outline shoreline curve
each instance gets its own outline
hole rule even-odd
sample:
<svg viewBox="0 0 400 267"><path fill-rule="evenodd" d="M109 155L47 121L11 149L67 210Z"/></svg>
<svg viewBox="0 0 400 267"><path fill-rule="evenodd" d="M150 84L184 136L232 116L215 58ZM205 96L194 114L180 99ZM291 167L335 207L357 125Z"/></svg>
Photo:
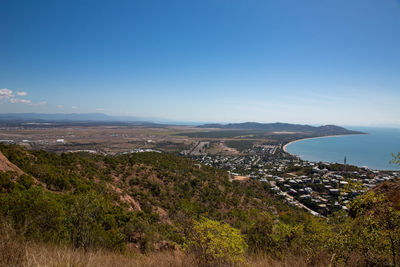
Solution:
<svg viewBox="0 0 400 267"><path fill-rule="evenodd" d="M341 135L330 135L324 136L310 137L298 139L290 142L284 145L282 149L283 149L283 151L291 155L295 156L297 156L287 151L287 146L296 142L297 142L309 139L327 138L334 137L339 137L355 135L361 135L359 134L343 134Z"/></svg>

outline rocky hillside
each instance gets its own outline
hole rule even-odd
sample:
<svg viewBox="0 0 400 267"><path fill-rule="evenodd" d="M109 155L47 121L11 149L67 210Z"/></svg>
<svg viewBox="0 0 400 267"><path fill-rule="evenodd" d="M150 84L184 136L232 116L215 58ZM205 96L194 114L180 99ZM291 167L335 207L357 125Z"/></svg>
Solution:
<svg viewBox="0 0 400 267"><path fill-rule="evenodd" d="M10 171L15 172L20 175L23 174L23 171L17 167L17 166L12 163L0 152L0 172L6 172Z"/></svg>

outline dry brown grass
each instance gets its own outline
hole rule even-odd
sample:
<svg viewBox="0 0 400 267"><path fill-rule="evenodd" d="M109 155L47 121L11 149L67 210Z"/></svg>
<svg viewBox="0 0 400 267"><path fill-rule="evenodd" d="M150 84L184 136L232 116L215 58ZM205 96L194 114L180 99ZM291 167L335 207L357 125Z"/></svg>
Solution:
<svg viewBox="0 0 400 267"><path fill-rule="evenodd" d="M15 232L9 225L4 223L0 221L0 266L23 266L25 253L25 244L18 236Z"/></svg>
<svg viewBox="0 0 400 267"><path fill-rule="evenodd" d="M152 266L156 267L177 266L185 267L194 265L193 258L183 253L178 251L151 253L146 255L142 254L123 254L100 250L87 252L70 248L36 244L27 247L25 261L23 266L29 267L50 266L54 267L73 266L96 266L103 267L113 266L111 267L124 266L134 267L143 266Z"/></svg>
<svg viewBox="0 0 400 267"><path fill-rule="evenodd" d="M87 251L48 244L30 243L26 243L20 240L7 239L5 242L4 236L0 238L0 266L42 267L89 267L93 266L104 267L117 267L121 266L134 267L144 266L155 267L191 267L198 266L194 257L179 251L169 251L157 252L146 254L122 254L114 252L101 250L91 251ZM268 256L259 255L248 257L243 266L246 267L250 266L259 267L269 266L278 267L301 267L309 266L304 258L296 256L287 256L281 259L275 259ZM319 264L315 264L312 266L329 266L326 262Z"/></svg>
<svg viewBox="0 0 400 267"><path fill-rule="evenodd" d="M306 259L300 256L290 255L286 255L280 259L272 258L271 256L265 255L255 255L257 256L252 256L248 258L248 262L247 263L248 266L257 267L271 266L276 267L295 267L318 266L329 266L328 259L321 259L321 262L311 264L307 263Z"/></svg>
<svg viewBox="0 0 400 267"><path fill-rule="evenodd" d="M27 267L37 267L41 266L48 267L62 267L67 266L86 267L95 266L104 267L108 266L117 267L121 266L134 267L144 266L155 267L170 267L174 266L185 267L193 267L198 265L193 257L179 251L171 251L157 252L146 254L123 254L100 250L88 252L82 250L78 250L65 247L59 247L51 245L32 244L27 246L24 262L22 266ZM308 266L304 258L294 256L288 256L281 259L274 259L268 256L260 256L248 257L244 267L252 266L257 267L271 266L278 267L303 267ZM328 266L326 264L313 266Z"/></svg>
<svg viewBox="0 0 400 267"><path fill-rule="evenodd" d="M19 240L8 240L6 244L1 237L0 248L0 266L42 267L89 267L93 266L104 267L117 267L121 266L134 267L144 266L155 267L189 267L198 266L195 259L191 256L179 251L171 251L157 252L146 254L122 254L109 251L98 250L86 252L83 250L47 244L25 243ZM242 266L251 266L258 267L271 266L282 267L307 266L303 258L292 256L283 258L282 260L277 260L267 256L253 256L248 258L246 263Z"/></svg>
<svg viewBox="0 0 400 267"><path fill-rule="evenodd" d="M132 267L145 266L156 267L178 266L182 267L191 266L195 266L193 257L182 252L178 251L168 251L145 254L130 253L123 254L111 251L101 250L85 251L81 249L75 249L68 247L51 244L44 244L31 242L27 242L19 235L6 223L0 221L0 267L51 267L87 267L92 266L107 267L111 266L114 267L123 266Z"/></svg>

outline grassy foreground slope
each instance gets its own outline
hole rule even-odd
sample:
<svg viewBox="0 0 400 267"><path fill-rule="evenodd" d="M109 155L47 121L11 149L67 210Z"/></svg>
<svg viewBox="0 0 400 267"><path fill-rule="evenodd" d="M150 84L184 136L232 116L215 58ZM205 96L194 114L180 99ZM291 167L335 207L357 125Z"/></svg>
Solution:
<svg viewBox="0 0 400 267"><path fill-rule="evenodd" d="M392 201L393 192L389 192L393 185L387 185L385 190L372 191L356 200L350 208L349 216L343 213L337 214L327 220L314 217L300 210L289 207L271 193L265 183L253 181L239 182L230 182L227 173L175 155L159 153L141 153L111 157L84 153L54 154L41 151L29 151L17 146L0 145L4 166L13 166L16 171L8 170L0 171L0 216L2 231L0 245L3 252L0 265L10 265L8 260L22 259L18 264L27 266L31 263L39 260L61 262L60 255L67 255L65 261L83 260L72 265L100 265L97 260L104 257L103 262L112 261L112 265L125 266L128 260L133 266L148 265L153 259L160 265L246 264L259 265L299 264L323 266L328 264L362 266L395 266L399 264L400 230L399 204ZM227 230L227 236L237 231L236 239L218 235L219 229ZM209 238L205 240L199 238L204 232Z"/></svg>

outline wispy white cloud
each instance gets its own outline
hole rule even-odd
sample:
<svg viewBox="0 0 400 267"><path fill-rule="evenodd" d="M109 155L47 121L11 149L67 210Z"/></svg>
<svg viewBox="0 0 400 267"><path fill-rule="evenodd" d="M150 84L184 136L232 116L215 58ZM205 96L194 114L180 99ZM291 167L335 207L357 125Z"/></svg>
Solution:
<svg viewBox="0 0 400 267"><path fill-rule="evenodd" d="M12 104L17 103L28 104L32 104L32 101L31 100L16 98L11 98L10 101L10 103L14 103Z"/></svg>
<svg viewBox="0 0 400 267"><path fill-rule="evenodd" d="M0 90L0 100L4 100L12 104L25 104L35 106L43 106L47 105L47 101L43 101L36 103L35 103L31 100L25 98L28 94L27 92L23 91L14 92L13 90L5 88L1 89Z"/></svg>
<svg viewBox="0 0 400 267"><path fill-rule="evenodd" d="M76 106L73 106L70 108L75 110L79 108Z"/></svg>
<svg viewBox="0 0 400 267"><path fill-rule="evenodd" d="M9 89L5 88L1 89L0 90L0 100L3 99L9 99L13 97L14 95L13 96L13 91Z"/></svg>
<svg viewBox="0 0 400 267"><path fill-rule="evenodd" d="M19 91L21 92L17 92L16 95L18 96L22 96L23 97L28 95L28 93L27 92Z"/></svg>
<svg viewBox="0 0 400 267"><path fill-rule="evenodd" d="M62 109L65 107L62 105L56 105L57 108Z"/></svg>

